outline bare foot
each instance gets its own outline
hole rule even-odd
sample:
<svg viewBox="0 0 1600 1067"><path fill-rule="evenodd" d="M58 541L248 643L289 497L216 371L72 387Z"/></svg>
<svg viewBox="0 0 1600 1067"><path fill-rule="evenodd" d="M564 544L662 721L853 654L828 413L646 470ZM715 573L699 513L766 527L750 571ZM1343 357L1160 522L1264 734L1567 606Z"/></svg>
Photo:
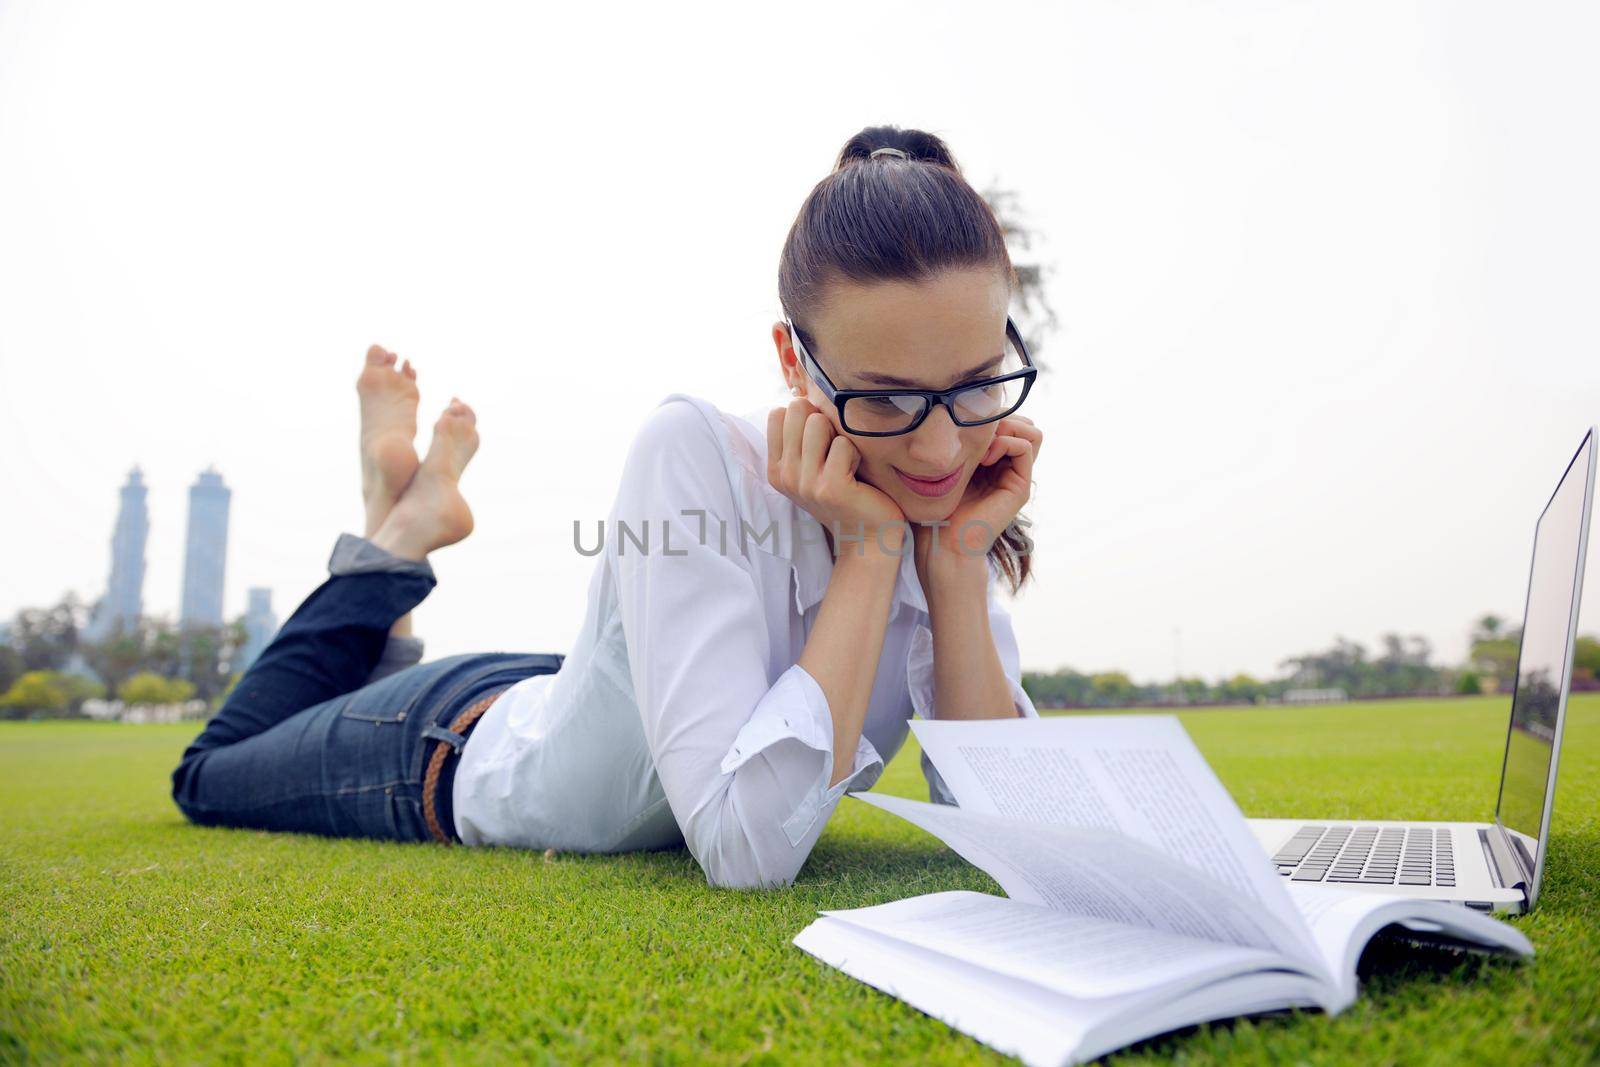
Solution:
<svg viewBox="0 0 1600 1067"><path fill-rule="evenodd" d="M404 558L423 559L428 552L463 540L473 529L473 516L459 489L459 479L479 444L474 411L455 397L435 424L429 450L372 541Z"/></svg>
<svg viewBox="0 0 1600 1067"><path fill-rule="evenodd" d="M362 472L362 489L366 513L366 534L369 538L377 530L417 470L419 462L414 443L419 395L415 372L407 360L396 370L397 355L373 344L367 352L364 366L356 384L360 399L361 419L360 445Z"/></svg>

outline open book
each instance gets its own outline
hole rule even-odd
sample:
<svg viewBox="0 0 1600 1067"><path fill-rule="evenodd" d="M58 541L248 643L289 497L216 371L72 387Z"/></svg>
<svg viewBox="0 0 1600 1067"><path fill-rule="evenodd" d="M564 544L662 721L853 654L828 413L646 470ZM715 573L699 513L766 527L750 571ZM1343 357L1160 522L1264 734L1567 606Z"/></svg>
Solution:
<svg viewBox="0 0 1600 1067"><path fill-rule="evenodd" d="M1358 996L1356 964L1369 939L1391 924L1414 940L1527 956L1534 949L1512 926L1461 906L1284 881L1176 717L1135 715L980 721L913 721L911 727L960 808L873 794L849 794L923 827L991 876L1009 896L950 890L867 907L826 911L793 939L804 951L1033 1066L1090 1060L1141 1039L1208 1020L1299 1006L1339 1013Z"/></svg>

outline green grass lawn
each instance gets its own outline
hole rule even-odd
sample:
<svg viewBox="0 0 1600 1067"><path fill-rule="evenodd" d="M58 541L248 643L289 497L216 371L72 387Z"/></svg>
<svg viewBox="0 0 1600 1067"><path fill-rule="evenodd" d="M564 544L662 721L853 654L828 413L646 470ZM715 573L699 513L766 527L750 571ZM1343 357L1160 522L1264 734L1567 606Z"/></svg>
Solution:
<svg viewBox="0 0 1600 1067"><path fill-rule="evenodd" d="M793 888L754 892L710 889L687 851L590 856L341 839L190 826L170 802L168 774L198 727L62 723L0 723L0 1063L89 1059L272 1062L294 1059L719 1062L1012 1062L914 1009L815 960L789 943L820 907L851 907L955 887L998 893L998 886L926 834L864 803L845 798ZM1535 914L1515 920L1539 951L1527 965L1369 952L1362 1000L1339 1018L1300 1012L1207 1026L1140 1044L1112 1060L1197 1063L1594 1062L1600 1053L1600 697L1572 700L1544 894ZM1247 815L1487 819L1492 813L1508 706L1505 697L1306 708L1206 710L1181 717ZM878 790L927 800L913 738L878 784Z"/></svg>

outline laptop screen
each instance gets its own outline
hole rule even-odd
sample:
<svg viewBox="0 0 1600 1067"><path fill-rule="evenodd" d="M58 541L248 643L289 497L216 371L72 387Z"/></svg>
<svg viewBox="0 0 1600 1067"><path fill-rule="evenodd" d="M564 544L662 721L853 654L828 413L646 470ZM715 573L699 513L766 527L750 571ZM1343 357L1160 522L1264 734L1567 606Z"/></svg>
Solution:
<svg viewBox="0 0 1600 1067"><path fill-rule="evenodd" d="M1534 871L1544 821L1558 720L1570 665L1577 585L1581 567L1592 447L1587 436L1538 521L1510 724L1496 818L1520 847L1529 870Z"/></svg>

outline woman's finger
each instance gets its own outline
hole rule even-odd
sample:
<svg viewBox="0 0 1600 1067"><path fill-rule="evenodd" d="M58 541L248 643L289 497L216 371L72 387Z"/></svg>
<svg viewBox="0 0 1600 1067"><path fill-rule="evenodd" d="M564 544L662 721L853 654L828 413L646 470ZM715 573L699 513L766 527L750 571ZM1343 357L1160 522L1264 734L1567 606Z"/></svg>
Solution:
<svg viewBox="0 0 1600 1067"><path fill-rule="evenodd" d="M1002 453L992 466L994 488L1019 497L1025 502L1030 483L1033 454L1032 444L1025 439L1007 434L996 436L994 443L1001 448ZM997 521L1009 522L1021 505L995 501L995 506L1001 510L1010 509L1008 514L992 516Z"/></svg>
<svg viewBox="0 0 1600 1067"><path fill-rule="evenodd" d="M807 418L812 408L804 398L796 398L787 405L783 430L783 449L782 468L786 482L792 490L798 491L801 485L802 459L802 441Z"/></svg>
<svg viewBox="0 0 1600 1067"><path fill-rule="evenodd" d="M1007 438L1020 439L1032 441L1032 435L1037 435L1038 431L1019 426L1013 423L1002 421L1000 430L992 440L981 462L985 466L989 466L997 462L999 458L1006 454L1002 439Z"/></svg>
<svg viewBox="0 0 1600 1067"><path fill-rule="evenodd" d="M1042 437L1042 431L1029 419L1022 416L1012 415L1003 420L1003 432L1030 439L1037 437Z"/></svg>
<svg viewBox="0 0 1600 1067"><path fill-rule="evenodd" d="M778 405L769 411L767 425L767 463L769 483L778 486L777 476L780 472L783 449L783 430L786 408Z"/></svg>
<svg viewBox="0 0 1600 1067"><path fill-rule="evenodd" d="M1020 495L1025 502L1031 486L1033 465L1036 453L1034 442L1025 438L1007 436L1007 455L1010 460L1011 469L1002 480L1007 481L1013 477L1018 479L1018 484L1007 486Z"/></svg>
<svg viewBox="0 0 1600 1067"><path fill-rule="evenodd" d="M803 398L796 398L788 402L783 430L783 452L786 463L798 455L803 434L804 425L810 406Z"/></svg>
<svg viewBox="0 0 1600 1067"><path fill-rule="evenodd" d="M830 484L844 485L853 479L858 465L859 455L850 440L842 435L834 434L828 443L823 466L823 475Z"/></svg>
<svg viewBox="0 0 1600 1067"><path fill-rule="evenodd" d="M1000 432L1031 441L1036 457L1043 438L1043 432L1030 420L1022 416L1012 415L1002 421L1002 427Z"/></svg>
<svg viewBox="0 0 1600 1067"><path fill-rule="evenodd" d="M813 410L805 419L802 429L803 434L800 446L801 485L808 494L815 493L817 484L821 476L831 440L834 435L832 425L826 416Z"/></svg>

